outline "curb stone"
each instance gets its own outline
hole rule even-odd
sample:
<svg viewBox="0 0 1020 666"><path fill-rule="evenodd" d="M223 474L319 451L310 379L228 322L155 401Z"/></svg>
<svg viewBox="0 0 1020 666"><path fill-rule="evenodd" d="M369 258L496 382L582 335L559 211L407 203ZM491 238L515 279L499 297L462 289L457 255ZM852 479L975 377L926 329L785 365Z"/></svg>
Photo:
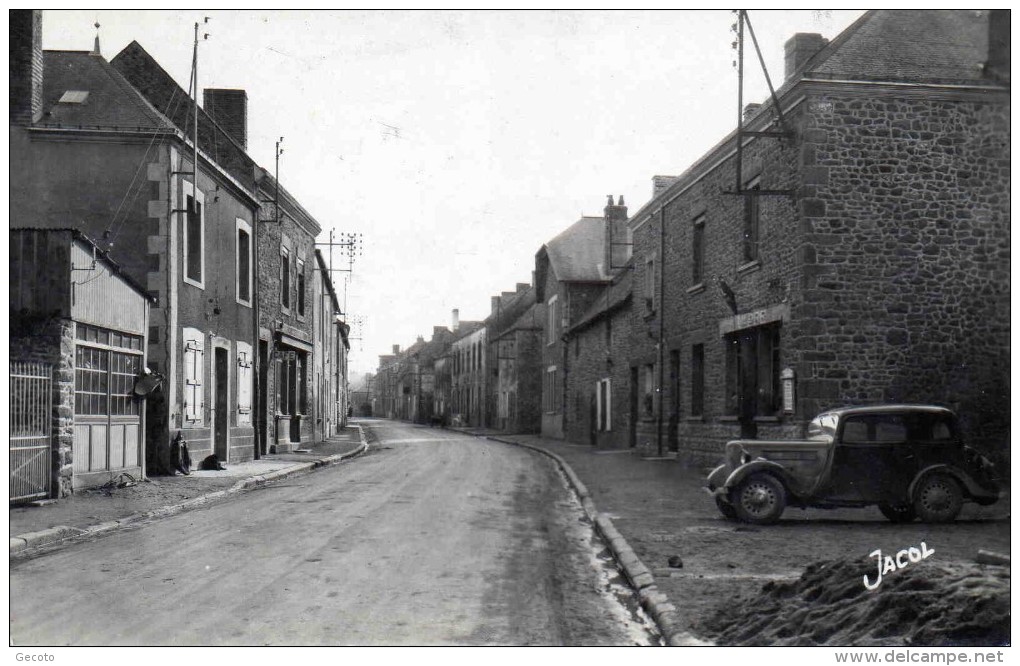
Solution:
<svg viewBox="0 0 1020 666"><path fill-rule="evenodd" d="M641 605L651 616L668 646L709 646L714 644L695 637L681 628L679 611L657 587L649 570L640 560L606 514L597 511L587 488L561 456L538 446L492 436L474 435L493 441L529 449L535 451L553 459L564 473L581 502L583 508L599 534L607 544L617 562L636 593Z"/></svg>
<svg viewBox="0 0 1020 666"><path fill-rule="evenodd" d="M366 452L369 447L361 425L352 424L358 431L361 444L357 449L346 453L329 456L307 463L298 463L293 466L265 474L239 480L229 489L211 492L182 502L175 505L168 505L145 512L136 513L119 519L92 525L82 529L65 526L57 526L44 530L23 534L10 538L10 555L24 550L54 543L77 536L87 536L105 532L149 518L169 516L243 490L264 486L266 483L323 467L336 465L348 459Z"/></svg>

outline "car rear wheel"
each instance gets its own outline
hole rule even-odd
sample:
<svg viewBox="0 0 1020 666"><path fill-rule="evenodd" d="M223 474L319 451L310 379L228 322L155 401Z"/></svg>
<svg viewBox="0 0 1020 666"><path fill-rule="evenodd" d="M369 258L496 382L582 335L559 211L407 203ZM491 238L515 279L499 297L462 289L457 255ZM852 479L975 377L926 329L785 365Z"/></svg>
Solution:
<svg viewBox="0 0 1020 666"><path fill-rule="evenodd" d="M942 522L950 522L954 520L962 508L963 498L959 483L949 475L936 473L923 478L915 493L914 508L922 521L935 523Z"/></svg>
<svg viewBox="0 0 1020 666"><path fill-rule="evenodd" d="M786 491L782 483L773 476L765 473L756 473L749 476L740 482L738 486L732 491L731 500L737 516L741 521L757 524L770 524L778 521L786 506Z"/></svg>
<svg viewBox="0 0 1020 666"><path fill-rule="evenodd" d="M737 513L734 507L723 499L716 497L715 499L717 507L722 515L728 520L734 521L738 519Z"/></svg>
<svg viewBox="0 0 1020 666"><path fill-rule="evenodd" d="M890 521L896 523L903 523L912 522L917 516L915 509L909 505L898 505L880 504L879 509L884 516Z"/></svg>

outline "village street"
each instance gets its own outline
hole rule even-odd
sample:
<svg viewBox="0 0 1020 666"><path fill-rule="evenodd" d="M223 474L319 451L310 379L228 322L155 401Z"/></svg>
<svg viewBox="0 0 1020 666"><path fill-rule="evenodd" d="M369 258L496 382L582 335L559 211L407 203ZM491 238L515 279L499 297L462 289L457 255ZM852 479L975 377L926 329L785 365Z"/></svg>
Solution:
<svg viewBox="0 0 1020 666"><path fill-rule="evenodd" d="M222 502L11 564L10 632L13 645L417 645L426 644L507 645L644 645L657 641L630 609L635 606L594 537L581 509L550 460L529 451L452 432L381 421L366 422L373 443L370 452L352 463L285 480ZM75 604L59 603L71 595Z"/></svg>

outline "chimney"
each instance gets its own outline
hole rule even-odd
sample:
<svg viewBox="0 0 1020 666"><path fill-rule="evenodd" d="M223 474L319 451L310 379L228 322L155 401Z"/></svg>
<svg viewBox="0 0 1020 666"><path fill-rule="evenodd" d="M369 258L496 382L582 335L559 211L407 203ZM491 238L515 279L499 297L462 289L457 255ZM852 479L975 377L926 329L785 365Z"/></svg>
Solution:
<svg viewBox="0 0 1020 666"><path fill-rule="evenodd" d="M530 283L516 283L516 293L520 294L521 293L527 291L530 287Z"/></svg>
<svg viewBox="0 0 1020 666"><path fill-rule="evenodd" d="M491 296L490 299L490 311L495 314L500 307L500 296Z"/></svg>
<svg viewBox="0 0 1020 666"><path fill-rule="evenodd" d="M400 352L400 345L398 344L393 344L392 347L392 354L397 356Z"/></svg>
<svg viewBox="0 0 1020 666"><path fill-rule="evenodd" d="M10 125L28 125L40 119L42 108L43 58L41 38L42 34L42 10L22 10L9 10L9 73Z"/></svg>
<svg viewBox="0 0 1020 666"><path fill-rule="evenodd" d="M653 183L653 198L657 197L671 185L679 179L675 176L656 175L652 177Z"/></svg>
<svg viewBox="0 0 1020 666"><path fill-rule="evenodd" d="M759 103L752 103L754 102L745 104L743 112L743 119L745 122L755 115L762 105Z"/></svg>
<svg viewBox="0 0 1020 666"><path fill-rule="evenodd" d="M459 329L459 309L454 308L452 311L452 323L451 330L456 333Z"/></svg>
<svg viewBox="0 0 1020 666"><path fill-rule="evenodd" d="M247 149L247 99L246 90L240 89L205 88L203 92L203 108L225 132L245 149Z"/></svg>
<svg viewBox="0 0 1020 666"><path fill-rule="evenodd" d="M630 249L627 245L627 209L622 195L618 197L618 201L615 205L611 194L607 198L607 204L604 210L605 235L604 240L604 270L606 274L623 267L630 255Z"/></svg>
<svg viewBox="0 0 1020 666"><path fill-rule="evenodd" d="M1011 39L1010 26L1010 10L996 9L989 12L988 45L988 54L985 69L992 76L1006 83L1010 82L1010 43Z"/></svg>
<svg viewBox="0 0 1020 666"><path fill-rule="evenodd" d="M828 39L817 33L797 33L785 43L785 80L789 80L803 68L807 61L828 44Z"/></svg>
<svg viewBox="0 0 1020 666"><path fill-rule="evenodd" d="M442 326L433 326L432 341L436 340L437 338L441 338L444 333L448 330Z"/></svg>

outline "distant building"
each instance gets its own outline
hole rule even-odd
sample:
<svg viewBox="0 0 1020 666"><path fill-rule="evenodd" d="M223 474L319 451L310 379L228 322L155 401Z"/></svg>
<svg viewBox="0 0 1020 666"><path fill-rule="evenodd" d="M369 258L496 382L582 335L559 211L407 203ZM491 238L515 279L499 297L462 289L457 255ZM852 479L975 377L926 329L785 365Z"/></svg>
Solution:
<svg viewBox="0 0 1020 666"><path fill-rule="evenodd" d="M518 283L514 292L503 292L499 297L493 297L493 310L486 322L486 336L488 364L492 371L488 374L487 425L507 432L522 433L538 433L541 429L541 394L543 327L545 320L545 304L536 302L536 289L527 283Z"/></svg>

